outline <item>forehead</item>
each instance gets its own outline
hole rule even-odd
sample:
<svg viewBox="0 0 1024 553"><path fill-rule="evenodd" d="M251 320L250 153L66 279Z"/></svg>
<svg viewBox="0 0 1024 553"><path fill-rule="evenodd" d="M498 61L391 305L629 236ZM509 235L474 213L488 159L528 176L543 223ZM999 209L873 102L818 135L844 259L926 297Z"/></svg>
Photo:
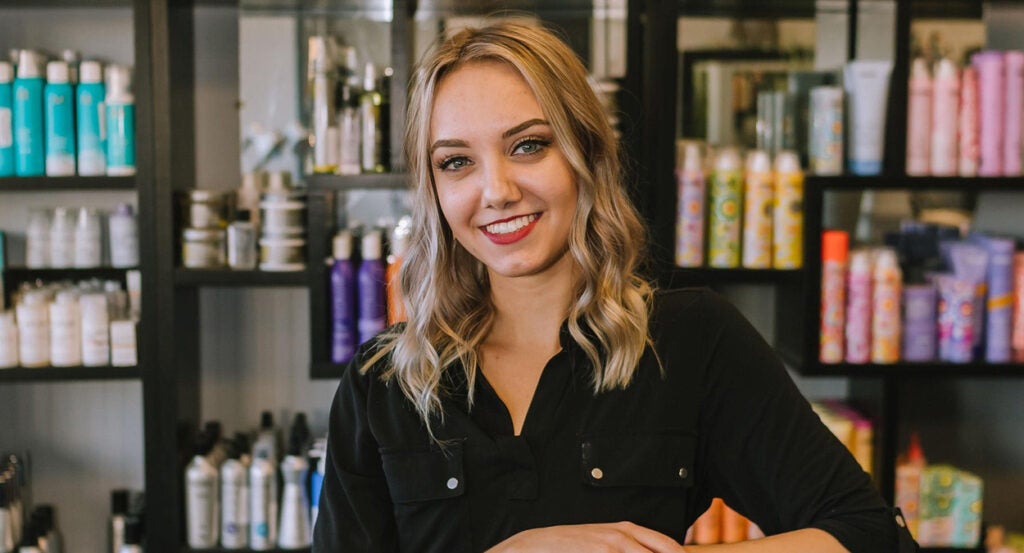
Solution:
<svg viewBox="0 0 1024 553"><path fill-rule="evenodd" d="M470 62L460 66L442 78L437 87L431 113L430 140L447 139L469 139L475 136L481 137L495 133L499 136L504 131L530 118L544 118L543 110L534 93L516 68L505 62L488 60Z"/></svg>

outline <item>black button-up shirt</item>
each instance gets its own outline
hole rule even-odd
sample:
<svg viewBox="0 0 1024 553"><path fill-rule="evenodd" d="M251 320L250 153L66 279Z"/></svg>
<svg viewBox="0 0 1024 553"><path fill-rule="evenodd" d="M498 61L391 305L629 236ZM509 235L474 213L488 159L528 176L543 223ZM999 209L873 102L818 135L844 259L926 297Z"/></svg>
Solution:
<svg viewBox="0 0 1024 553"><path fill-rule="evenodd" d="M479 371L473 408L467 407L467 382L459 367L446 373L443 418L432 425L444 447L432 443L422 422L395 382L383 383L378 376L386 360L360 375L358 358L344 375L331 409L326 470L313 546L314 553L385 552L478 552L528 528L567 524L630 521L682 540L687 529L717 496L771 534L812 526L829 532L853 553L896 552L897 527L871 482L841 443L823 426L764 340L731 305L707 290L682 290L657 294L650 328L658 357L647 351L629 388L595 394L590 362L562 326L562 349L544 368L520 435L515 437L509 412Z"/></svg>

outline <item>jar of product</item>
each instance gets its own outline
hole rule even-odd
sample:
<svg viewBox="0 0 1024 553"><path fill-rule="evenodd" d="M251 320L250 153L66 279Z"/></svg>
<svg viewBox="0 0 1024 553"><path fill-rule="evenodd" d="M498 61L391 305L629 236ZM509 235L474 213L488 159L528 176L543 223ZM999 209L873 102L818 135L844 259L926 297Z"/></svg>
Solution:
<svg viewBox="0 0 1024 553"><path fill-rule="evenodd" d="M110 363L109 317L108 312L107 296L103 293L90 293L81 296L79 300L79 307L81 312L82 346L82 365L87 366L104 366Z"/></svg>
<svg viewBox="0 0 1024 553"><path fill-rule="evenodd" d="M125 203L119 203L109 218L109 246L111 266L117 268L129 268L139 266L139 242L137 221L131 204Z"/></svg>
<svg viewBox="0 0 1024 553"><path fill-rule="evenodd" d="M239 270L248 270L255 269L257 264L257 233L254 225L250 221L241 220L231 223L227 230L227 256L229 268Z"/></svg>
<svg viewBox="0 0 1024 553"><path fill-rule="evenodd" d="M88 268L99 267L102 262L102 231L100 215L96 210L82 207L78 210L76 224L74 232L74 268Z"/></svg>
<svg viewBox="0 0 1024 553"><path fill-rule="evenodd" d="M183 210L184 217L183 228L206 229L224 229L227 224L227 197L225 193L211 190L192 190L185 196Z"/></svg>
<svg viewBox="0 0 1024 553"><path fill-rule="evenodd" d="M264 238L259 241L260 247L260 269L266 271L300 271L305 269L305 257L304 253L305 239L276 239Z"/></svg>
<svg viewBox="0 0 1024 553"><path fill-rule="evenodd" d="M18 346L18 331L17 324L15 320L15 312L12 310L0 311L0 369L17 367L19 363Z"/></svg>
<svg viewBox="0 0 1024 553"><path fill-rule="evenodd" d="M199 268L206 269L223 267L225 263L225 231L221 229L207 229L187 228L182 231L182 265L187 268Z"/></svg>
<svg viewBox="0 0 1024 553"><path fill-rule="evenodd" d="M51 222L49 242L50 252L49 266L55 268L70 268L74 266L75 261L76 227L75 214L69 209L61 207L54 210Z"/></svg>
<svg viewBox="0 0 1024 553"><path fill-rule="evenodd" d="M77 294L70 290L65 290L58 293L53 303L49 304L50 342L50 351L51 365L55 367L62 367L77 366L82 364L81 329L81 318Z"/></svg>
<svg viewBox="0 0 1024 553"><path fill-rule="evenodd" d="M29 215L29 221L26 236L26 267L31 268L46 268L50 266L50 244L51 214L49 210L43 209L32 209Z"/></svg>
<svg viewBox="0 0 1024 553"><path fill-rule="evenodd" d="M32 290L25 293L16 308L19 340L19 355L22 367L44 367L50 364L49 325L48 301L47 294L41 290Z"/></svg>

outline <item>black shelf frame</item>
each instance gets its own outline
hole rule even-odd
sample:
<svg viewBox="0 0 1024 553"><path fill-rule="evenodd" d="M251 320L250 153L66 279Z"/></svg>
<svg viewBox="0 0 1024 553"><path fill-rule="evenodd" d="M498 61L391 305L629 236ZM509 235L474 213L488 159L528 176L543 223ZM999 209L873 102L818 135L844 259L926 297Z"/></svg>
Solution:
<svg viewBox="0 0 1024 553"><path fill-rule="evenodd" d="M808 175L805 179L805 188L823 192L858 192L868 190L946 191L965 192L1024 192L1024 176L998 177L925 176L892 175L866 176L849 175L829 176Z"/></svg>
<svg viewBox="0 0 1024 553"><path fill-rule="evenodd" d="M220 547L214 548L195 549L187 547L182 547L179 553L298 553L311 551L311 547L296 548L292 549L276 547L268 549L255 550L250 548L239 548L233 549Z"/></svg>
<svg viewBox="0 0 1024 553"><path fill-rule="evenodd" d="M308 270L283 272L252 270L211 269L197 269L177 268L174 273L175 284L179 287L217 287L221 288L242 287L305 287L309 285Z"/></svg>
<svg viewBox="0 0 1024 553"><path fill-rule="evenodd" d="M737 284L773 284L797 281L802 279L803 274L801 269L760 269L697 267L692 268L682 267L675 267L666 273L661 275L660 284L665 287L671 289L680 287L701 286L715 287L720 285Z"/></svg>
<svg viewBox="0 0 1024 553"><path fill-rule="evenodd" d="M138 380L142 378L143 368L138 366L99 366L95 367L76 366L72 367L50 367L28 368L22 367L6 369L0 369L0 383L31 382L59 382L105 380Z"/></svg>
<svg viewBox="0 0 1024 553"><path fill-rule="evenodd" d="M137 176L93 176L89 177L79 176L58 177L42 176L32 177L0 177L0 191L26 192L45 191L93 191L116 190L132 190L136 189Z"/></svg>

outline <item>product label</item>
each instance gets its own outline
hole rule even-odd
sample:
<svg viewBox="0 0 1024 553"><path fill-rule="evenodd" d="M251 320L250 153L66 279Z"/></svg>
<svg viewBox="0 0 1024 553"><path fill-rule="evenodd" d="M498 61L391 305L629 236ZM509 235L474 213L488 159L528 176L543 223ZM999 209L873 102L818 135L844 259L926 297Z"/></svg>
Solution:
<svg viewBox="0 0 1024 553"><path fill-rule="evenodd" d="M822 267L820 349L820 362L825 363L840 363L843 358L843 328L845 305L845 289L844 268L841 263L831 262L825 262Z"/></svg>
<svg viewBox="0 0 1024 553"><path fill-rule="evenodd" d="M772 243L774 190L771 172L748 172L746 176L746 192L744 200L743 242L742 257L744 267L751 268L770 268L772 259Z"/></svg>
<svg viewBox="0 0 1024 553"><path fill-rule="evenodd" d="M679 201L678 199L677 228L676 263L682 267L698 267L704 264L704 231L706 192L705 182L703 176L700 172L689 172L677 171Z"/></svg>
<svg viewBox="0 0 1024 553"><path fill-rule="evenodd" d="M10 148L13 144L12 119L12 109L4 107L0 109L0 148Z"/></svg>
<svg viewBox="0 0 1024 553"><path fill-rule="evenodd" d="M735 171L727 172L717 171L713 174L711 188L711 199L712 205L709 224L710 233L709 240L709 263L712 267L731 268L739 266L740 260L740 216L742 205L742 173Z"/></svg>
<svg viewBox="0 0 1024 553"><path fill-rule="evenodd" d="M803 225L803 176L800 172L790 174L777 174L776 179L774 214L773 251L772 266L777 269L796 269L802 267Z"/></svg>

